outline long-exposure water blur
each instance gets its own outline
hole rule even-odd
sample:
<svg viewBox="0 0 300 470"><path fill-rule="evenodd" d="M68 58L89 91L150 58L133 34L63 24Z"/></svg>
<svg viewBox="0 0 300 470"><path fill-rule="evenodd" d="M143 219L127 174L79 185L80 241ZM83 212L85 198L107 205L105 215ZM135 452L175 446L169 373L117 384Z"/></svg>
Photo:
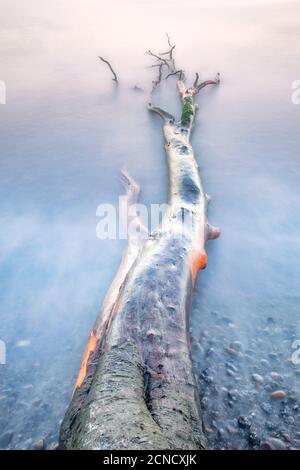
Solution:
<svg viewBox="0 0 300 470"><path fill-rule="evenodd" d="M193 362L198 382L205 429L210 449L300 449L300 353L299 284L300 268L299 203L300 159L300 106L293 98L296 80L300 80L300 3L295 1L157 0L111 0L53 0L49 2L0 0L0 79L6 86L6 104L0 104L0 133L1 149L0 172L0 296L1 308L0 339L6 350L5 364L0 364L0 449L56 448L60 423L69 401L87 339L105 294L118 268L127 240L96 238L97 206L107 202L118 208L119 195L125 194L119 174L124 166L142 187L141 202L147 205L168 202L168 177L161 121L146 110L155 73L146 50L163 51L166 47L166 31L176 44L176 59L192 83L196 71L203 80L222 74L218 88L205 88L198 97L199 110L192 141L206 192L213 198L208 212L210 221L221 228L221 238L208 245L208 267L199 274L193 297L190 322ZM153 94L152 101L178 116L180 109L175 77L170 77ZM117 72L120 84L116 87L109 68L98 59L99 54L109 59Z"/></svg>

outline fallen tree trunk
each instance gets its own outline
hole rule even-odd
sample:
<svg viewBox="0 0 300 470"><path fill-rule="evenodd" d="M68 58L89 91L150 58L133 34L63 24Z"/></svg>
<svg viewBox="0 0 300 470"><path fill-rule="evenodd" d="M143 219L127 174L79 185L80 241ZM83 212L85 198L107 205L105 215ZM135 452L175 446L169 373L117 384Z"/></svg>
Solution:
<svg viewBox="0 0 300 470"><path fill-rule="evenodd" d="M194 85L187 89L180 79L177 84L182 103L182 114L178 122L167 112L150 104L149 110L160 115L164 121L164 136L169 169L169 205L160 227L145 240L145 229L141 226L140 236L129 235L128 246L118 273L105 299L99 316L91 333L76 384L72 400L61 426L60 447L66 449L203 449L207 446L202 424L197 387L191 364L188 328L188 315L191 293L199 269L205 268L207 260L205 245L207 240L219 236L219 229L212 227L207 220L207 208L209 199L203 188L190 140L197 107L194 102L194 98L203 86L219 83L219 79L198 84L197 76ZM139 187L128 175L124 174L129 206L137 202ZM174 60L172 56L174 47L170 47L170 59ZM132 213L131 218L137 218L137 214Z"/></svg>

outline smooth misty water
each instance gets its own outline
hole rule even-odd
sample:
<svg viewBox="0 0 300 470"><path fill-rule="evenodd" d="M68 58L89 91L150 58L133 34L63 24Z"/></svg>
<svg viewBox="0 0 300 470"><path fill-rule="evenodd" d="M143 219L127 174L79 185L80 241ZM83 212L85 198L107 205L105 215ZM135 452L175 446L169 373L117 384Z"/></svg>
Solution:
<svg viewBox="0 0 300 470"><path fill-rule="evenodd" d="M213 199L210 209L210 221L221 227L222 237L208 246L209 266L199 277L194 297L191 324L194 357L210 448L259 448L269 442L274 447L300 447L299 419L298 415L300 366L291 363L292 341L300 339L299 302L299 156L300 146L299 129L300 107L291 103L291 83L299 77L300 41L299 2L244 2L204 2L190 0L184 3L178 1L108 2L71 0L45 2L1 0L0 74L7 87L7 105L0 105L1 128L0 211L1 220L0 249L1 314L0 339L7 343L7 365L0 365L0 443L6 448L31 448L36 438L45 438L48 446L56 441L59 422L67 405L84 346L104 294L112 279L119 263L124 242L96 240L96 207L103 202L117 203L122 190L118 172L124 163L143 188L142 202L147 204L165 202L167 197L167 173L160 122L145 110L154 70L147 68L150 62L144 51L148 48L165 50L164 32L168 31L177 44L177 62L192 76L197 69L203 78L210 78L220 70L223 84L216 90L206 89L199 98L200 109L193 140L205 188ZM170 81L156 95L155 102L174 112L180 110L174 82ZM111 59L120 76L120 88L115 90L106 66L96 60L99 53ZM270 399L270 393L278 388L287 392L286 400L275 402ZM254 384L252 373L263 376L262 384ZM132 90L135 84L146 90L139 93Z"/></svg>

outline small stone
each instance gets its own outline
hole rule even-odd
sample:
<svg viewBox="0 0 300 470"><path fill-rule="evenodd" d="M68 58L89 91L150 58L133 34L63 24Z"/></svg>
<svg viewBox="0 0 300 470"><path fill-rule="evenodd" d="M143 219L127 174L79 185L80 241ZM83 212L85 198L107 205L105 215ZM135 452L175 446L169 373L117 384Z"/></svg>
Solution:
<svg viewBox="0 0 300 470"><path fill-rule="evenodd" d="M226 431L230 434L236 434L237 432L237 431L233 426L229 425L226 426Z"/></svg>
<svg viewBox="0 0 300 470"><path fill-rule="evenodd" d="M238 351L236 349L232 348L228 347L230 348L225 348L225 352L230 355L232 356L236 356L238 355Z"/></svg>
<svg viewBox="0 0 300 470"><path fill-rule="evenodd" d="M293 416L288 416L287 421L288 424L293 425L295 422L295 420Z"/></svg>
<svg viewBox="0 0 300 470"><path fill-rule="evenodd" d="M25 390L32 389L33 388L33 384L26 384L21 387Z"/></svg>
<svg viewBox="0 0 300 470"><path fill-rule="evenodd" d="M274 387L272 385L268 384L266 385L264 386L266 387L264 387L267 392L271 392L272 391Z"/></svg>
<svg viewBox="0 0 300 470"><path fill-rule="evenodd" d="M265 380L264 379L260 374L255 373L253 374L252 375L252 379L255 380L253 381L257 383L261 383Z"/></svg>
<svg viewBox="0 0 300 470"><path fill-rule="evenodd" d="M238 351L241 351L242 349L242 343L239 341L235 341L231 343L230 346L232 348Z"/></svg>
<svg viewBox="0 0 300 470"><path fill-rule="evenodd" d="M283 379L281 375L279 373L275 372L271 372L270 375L271 378L275 380L279 380L281 381Z"/></svg>
<svg viewBox="0 0 300 470"><path fill-rule="evenodd" d="M13 433L12 431L8 431L4 433L0 436L0 448L4 448L8 446L10 443L13 437Z"/></svg>
<svg viewBox="0 0 300 470"><path fill-rule="evenodd" d="M271 438L268 439L269 444L271 444L273 450L285 450L286 448L286 446L280 439L271 437Z"/></svg>
<svg viewBox="0 0 300 470"><path fill-rule="evenodd" d="M254 432L250 432L248 436L248 440L251 445L254 446L258 446L260 443L260 439L256 433Z"/></svg>
<svg viewBox="0 0 300 470"><path fill-rule="evenodd" d="M277 390L271 393L271 398L274 400L281 400L285 398L287 394L286 393L285 391L281 390Z"/></svg>
<svg viewBox="0 0 300 470"><path fill-rule="evenodd" d="M261 445L261 450L273 450L273 449L272 445L268 442L263 442Z"/></svg>
<svg viewBox="0 0 300 470"><path fill-rule="evenodd" d="M209 399L207 397L203 397L201 400L201 404L203 409L206 409L209 404Z"/></svg>
<svg viewBox="0 0 300 470"><path fill-rule="evenodd" d="M231 369L227 369L226 372L226 374L230 377L235 377L236 374Z"/></svg>
<svg viewBox="0 0 300 470"><path fill-rule="evenodd" d="M228 391L228 398L233 401L236 401L239 397L240 399L240 395L238 391L236 390L232 390Z"/></svg>
<svg viewBox="0 0 300 470"><path fill-rule="evenodd" d="M230 369L235 372L238 373L239 370L238 369L231 361L227 361L229 362L226 362L226 366L229 370Z"/></svg>
<svg viewBox="0 0 300 470"><path fill-rule="evenodd" d="M273 432L277 429L277 427L274 423L270 422L266 422L265 426L268 431Z"/></svg>
<svg viewBox="0 0 300 470"><path fill-rule="evenodd" d="M45 440L42 438L34 442L33 447L34 450L41 450L45 449Z"/></svg>
<svg viewBox="0 0 300 470"><path fill-rule="evenodd" d="M282 436L285 441L289 443L292 443L292 440L289 434L285 432L286 433L282 433Z"/></svg>
<svg viewBox="0 0 300 470"><path fill-rule="evenodd" d="M268 415L272 413L272 406L270 404L266 403L263 403L260 405L262 410L267 414L268 414Z"/></svg>
<svg viewBox="0 0 300 470"><path fill-rule="evenodd" d="M241 416L238 419L238 426L243 429L245 429L250 428L251 424L251 423L248 419L248 418Z"/></svg>
<svg viewBox="0 0 300 470"><path fill-rule="evenodd" d="M270 363L265 359L261 359L260 363L263 367L267 367L266 368L270 366Z"/></svg>
<svg viewBox="0 0 300 470"><path fill-rule="evenodd" d="M211 428L205 425L204 428L206 433L212 433L213 431Z"/></svg>
<svg viewBox="0 0 300 470"><path fill-rule="evenodd" d="M28 340L20 340L16 342L16 347L21 348L27 347L32 343Z"/></svg>

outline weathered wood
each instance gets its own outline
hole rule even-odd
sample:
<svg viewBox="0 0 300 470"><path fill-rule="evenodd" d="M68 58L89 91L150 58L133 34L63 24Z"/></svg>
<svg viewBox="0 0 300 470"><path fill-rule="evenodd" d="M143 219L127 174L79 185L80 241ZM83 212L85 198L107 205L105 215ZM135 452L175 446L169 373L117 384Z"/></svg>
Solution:
<svg viewBox="0 0 300 470"><path fill-rule="evenodd" d="M182 81L178 81L178 88L182 101L182 115L178 122L167 112L150 104L148 109L164 119L164 135L169 171L169 206L160 227L145 240L143 236L129 238L128 247L119 271L105 299L99 316L92 331L71 403L63 421L60 434L60 447L67 449L205 449L206 441L202 426L197 386L192 368L188 330L188 315L191 293L198 271L205 268L207 260L206 241L217 237L221 232L207 222L208 197L203 188L190 140L197 107L194 102L194 97L203 86L196 80L193 87L187 89ZM137 202L139 187L125 174L128 202ZM169 57L173 64L173 47L170 43ZM218 79L203 83L218 84ZM143 227L141 233L146 234Z"/></svg>

